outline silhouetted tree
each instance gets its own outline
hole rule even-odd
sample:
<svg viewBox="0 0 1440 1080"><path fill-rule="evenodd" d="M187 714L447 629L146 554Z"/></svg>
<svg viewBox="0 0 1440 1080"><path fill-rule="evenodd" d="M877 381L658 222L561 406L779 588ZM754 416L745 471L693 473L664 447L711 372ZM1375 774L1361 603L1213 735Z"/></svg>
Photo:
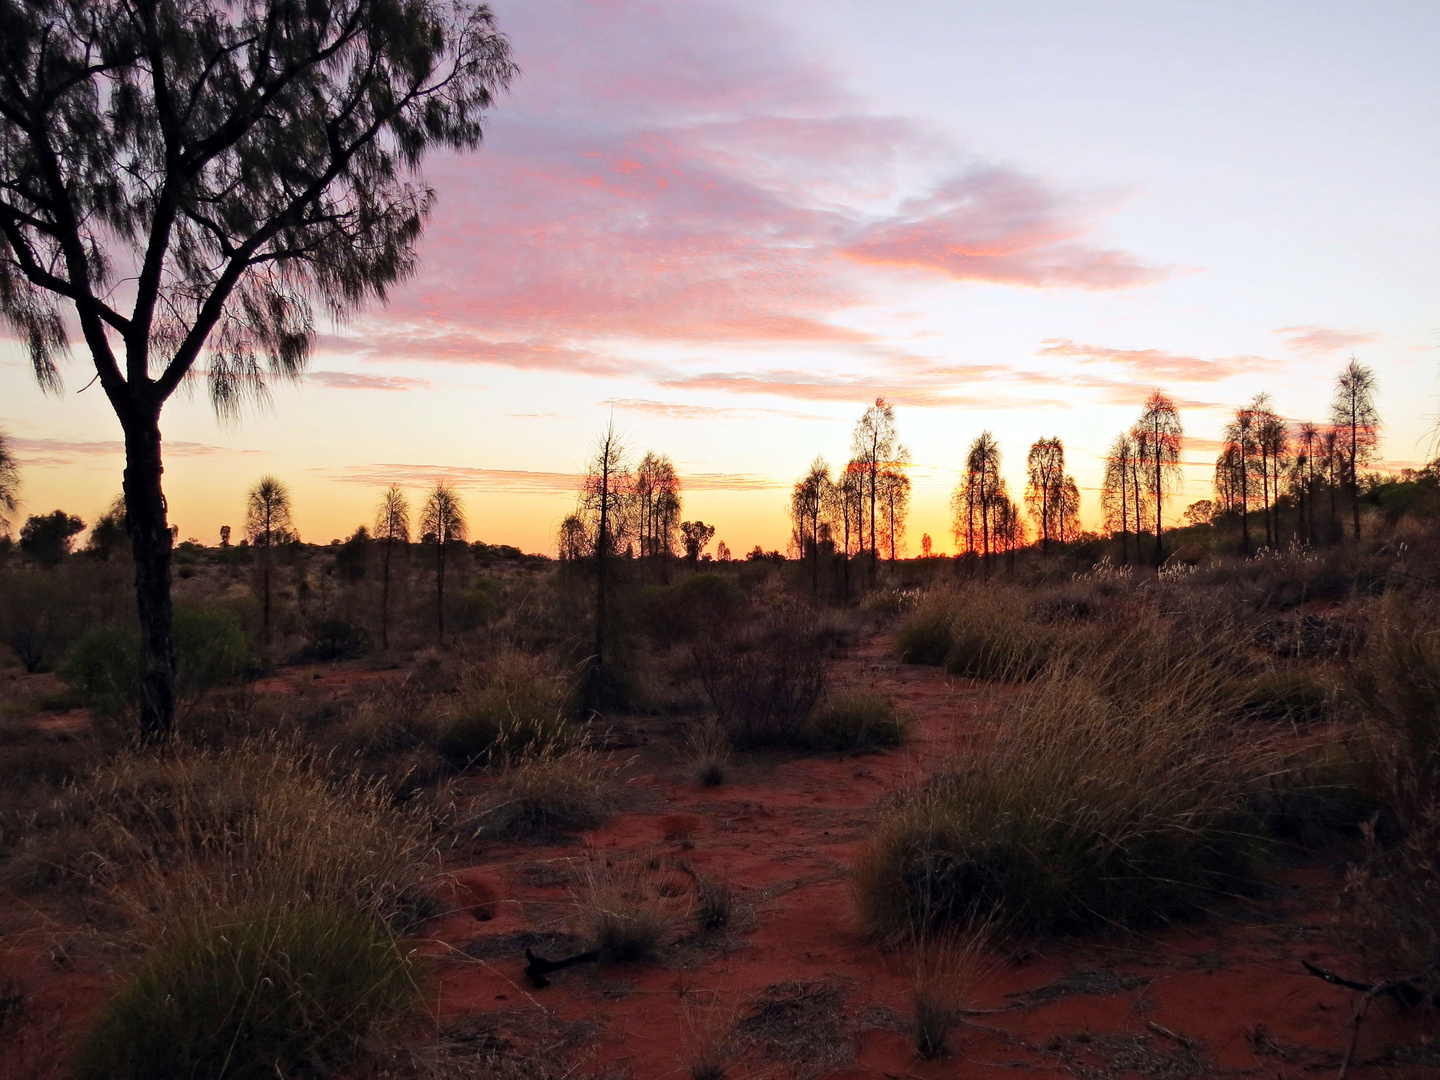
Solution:
<svg viewBox="0 0 1440 1080"><path fill-rule="evenodd" d="M1128 536L1131 522L1136 526L1136 553L1139 557L1139 530L1141 513L1138 500L1139 486L1139 462L1134 440L1127 434L1120 434L1113 442L1106 459L1101 492L1105 527L1113 533L1118 526L1122 541L1121 564L1128 564Z"/></svg>
<svg viewBox="0 0 1440 1080"><path fill-rule="evenodd" d="M837 571L839 591L847 599L850 594L850 577L849 570L851 556L863 550L862 530L866 484L865 465L853 458L824 490L822 511L832 544L839 538L836 549L840 556Z"/></svg>
<svg viewBox="0 0 1440 1080"><path fill-rule="evenodd" d="M882 398L877 398L874 405L868 408L858 423L852 437L853 462L859 462L866 489L862 489L862 496L868 489L869 529L869 548L872 558L872 571L878 562L879 555L877 523L878 517L878 487L880 472L898 459L898 440L893 408ZM860 543L864 546L863 523Z"/></svg>
<svg viewBox="0 0 1440 1080"><path fill-rule="evenodd" d="M1374 402L1377 384L1373 371L1353 356L1337 378L1331 408L1331 421L1337 437L1337 446L1342 464L1344 481L1349 489L1352 505L1354 539L1359 540L1361 533L1358 482L1358 469L1372 459L1378 444L1379 415Z"/></svg>
<svg viewBox="0 0 1440 1080"><path fill-rule="evenodd" d="M1251 407L1236 409L1232 419L1225 428L1222 449L1216 463L1215 490L1217 497L1221 497L1228 511L1239 511L1241 523L1241 555L1248 555L1250 550L1248 513L1252 500L1249 478L1252 464L1258 448L1255 417Z"/></svg>
<svg viewBox="0 0 1440 1080"><path fill-rule="evenodd" d="M559 530L558 545L558 556L561 561L577 563L591 555L591 546L583 517L578 513L572 513L563 519Z"/></svg>
<svg viewBox="0 0 1440 1080"><path fill-rule="evenodd" d="M220 529L220 547L223 549L229 547L232 533L231 526L227 525L222 525Z"/></svg>
<svg viewBox="0 0 1440 1080"><path fill-rule="evenodd" d="M425 491L425 503L420 504L419 532L423 543L435 544L435 638L441 645L445 645L445 557L454 544L464 543L468 529L465 523L465 508L458 493L446 480L437 480L430 491Z"/></svg>
<svg viewBox="0 0 1440 1080"><path fill-rule="evenodd" d="M59 509L50 514L29 517L21 528L19 539L20 550L42 566L54 567L71 551L75 536L84 531L86 524L81 518L67 514Z"/></svg>
<svg viewBox="0 0 1440 1080"><path fill-rule="evenodd" d="M1027 484L1024 496L1026 507L1040 531L1042 552L1048 553L1051 536L1058 531L1059 517L1063 512L1063 489L1065 477L1064 445L1058 437L1038 439L1031 447L1027 457Z"/></svg>
<svg viewBox="0 0 1440 1080"><path fill-rule="evenodd" d="M86 552L106 561L126 544L127 538L125 501L123 495L114 498L108 508L96 521L92 527L86 545Z"/></svg>
<svg viewBox="0 0 1440 1080"><path fill-rule="evenodd" d="M1014 553L1026 542L1026 533L1023 518L1018 504L1003 492L1003 480L1001 493L994 499L992 534L996 552L1005 554L1008 568L1013 571L1014 566Z"/></svg>
<svg viewBox="0 0 1440 1080"><path fill-rule="evenodd" d="M933 548L933 543L932 539L928 533L923 533L921 543L922 557L927 558L931 557Z"/></svg>
<svg viewBox="0 0 1440 1080"><path fill-rule="evenodd" d="M258 549L258 567L261 579L262 605L262 638L268 644L270 640L273 549L279 544L291 539L293 532L290 495L284 484L275 477L267 475L262 478L247 495L246 534L251 546Z"/></svg>
<svg viewBox="0 0 1440 1080"><path fill-rule="evenodd" d="M694 570L698 570L698 563L701 553L714 537L716 529L714 525L708 525L702 521L682 522L680 527L682 544L687 558Z"/></svg>
<svg viewBox="0 0 1440 1080"><path fill-rule="evenodd" d="M36 378L47 391L60 387L56 358L66 349L69 309L124 433L126 496L141 628L141 731L149 740L166 736L173 725L175 664L170 593L171 538L162 486L161 410L202 360L215 410L234 417L245 400L263 398L267 376L293 380L303 371L313 337L312 299L337 317L379 298L414 269L414 247L434 197L416 173L429 148L467 149L480 142L482 116L515 69L488 7L463 0L311 0L307 2L188 0L12 0L0 8L0 313L27 342Z"/></svg>
<svg viewBox="0 0 1440 1080"><path fill-rule="evenodd" d="M812 594L818 596L818 587L821 521L826 491L830 484L829 467L822 457L817 456L804 477L797 481L792 490L790 510L801 556L810 560L812 572Z"/></svg>
<svg viewBox="0 0 1440 1080"><path fill-rule="evenodd" d="M1147 400L1135 431L1136 439L1145 468L1147 485L1155 503L1156 539L1156 565L1164 562L1163 537L1163 506L1165 497L1177 487L1181 479L1180 460L1183 432L1177 409L1173 400L1157 388Z"/></svg>
<svg viewBox="0 0 1440 1080"><path fill-rule="evenodd" d="M419 515L418 528L426 542L433 542L435 547L435 565L437 640L440 645L444 645L444 590L447 553L452 545L466 541L467 526L460 497L450 484L443 479L436 482L427 493Z"/></svg>
<svg viewBox="0 0 1440 1080"><path fill-rule="evenodd" d="M632 486L640 556L659 560L662 579L668 580L668 561L672 551L681 510L680 483L672 462L668 457L647 452L636 468Z"/></svg>
<svg viewBox="0 0 1440 1080"><path fill-rule="evenodd" d="M892 563L896 561L899 542L904 534L910 499L911 480L896 464L881 471L879 479L880 497L884 513L885 535L889 549L889 559ZM903 449L899 456L902 462L905 456Z"/></svg>
<svg viewBox="0 0 1440 1080"><path fill-rule="evenodd" d="M967 454L965 470L952 496L953 527L957 546L967 552L978 552L987 563L993 547L996 514L1002 499L1008 499L1000 472L1000 452L992 434L987 430L973 441Z"/></svg>
<svg viewBox="0 0 1440 1080"><path fill-rule="evenodd" d="M1278 504L1281 496L1281 478L1289 460L1289 432L1286 423L1274 410L1270 396L1266 392L1255 395L1249 407L1254 419L1255 444L1259 454L1262 483L1262 508L1265 518L1267 547L1279 548Z"/></svg>
<svg viewBox="0 0 1440 1080"><path fill-rule="evenodd" d="M721 562L729 562L732 558L731 552L727 545L723 540L717 544L716 561Z"/></svg>
<svg viewBox="0 0 1440 1080"><path fill-rule="evenodd" d="M626 452L612 421L599 441L587 466L577 511L583 523L583 534L589 538L596 580L594 652L586 671L585 694L590 708L599 708L607 694L609 674L606 665L607 634L609 614L608 606L611 562L630 540L632 523L629 512L633 502L631 491L632 478L626 459Z"/></svg>
<svg viewBox="0 0 1440 1080"><path fill-rule="evenodd" d="M9 536L11 525L11 516L19 509L18 494L20 483L19 469L8 437L4 431L0 429L0 536Z"/></svg>
<svg viewBox="0 0 1440 1080"><path fill-rule="evenodd" d="M397 546L410 544L410 515L408 499L398 486L392 485L382 495L376 511L374 535L381 548L382 578L381 619L381 644L383 649L388 649L389 602L393 551Z"/></svg>
<svg viewBox="0 0 1440 1080"><path fill-rule="evenodd" d="M1317 427L1313 422L1306 421L1299 426L1296 442L1297 451L1292 466L1292 486L1299 494L1298 516L1305 540L1311 543L1314 539L1314 501L1317 488L1316 477L1316 462L1322 451L1323 439Z"/></svg>
<svg viewBox="0 0 1440 1080"><path fill-rule="evenodd" d="M1216 510L1214 502L1208 499L1202 499L1190 504L1184 511L1184 519L1191 526L1201 526L1211 524L1214 518Z"/></svg>

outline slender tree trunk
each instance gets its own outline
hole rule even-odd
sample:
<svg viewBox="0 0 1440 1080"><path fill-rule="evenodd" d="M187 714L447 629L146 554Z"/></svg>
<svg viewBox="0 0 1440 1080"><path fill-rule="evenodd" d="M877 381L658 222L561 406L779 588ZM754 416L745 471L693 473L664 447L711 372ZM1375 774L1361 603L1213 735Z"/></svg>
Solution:
<svg viewBox="0 0 1440 1080"><path fill-rule="evenodd" d="M1124 471L1122 466L1121 478L1122 512L1122 530L1121 534L1122 542L1122 565L1128 565L1128 520L1127 505L1128 497L1127 486L1125 482Z"/></svg>
<svg viewBox="0 0 1440 1080"><path fill-rule="evenodd" d="M1248 491L1246 462L1242 450L1241 459L1241 515L1242 529L1241 552L1242 556L1249 556L1248 505Z"/></svg>
<svg viewBox="0 0 1440 1080"><path fill-rule="evenodd" d="M162 484L163 470L158 408L138 417L133 415L125 422L126 464L123 482L129 531L134 559L137 604L141 635L141 674L140 735L145 742L165 740L173 731L176 660L172 629L173 617L170 570L172 542Z"/></svg>
<svg viewBox="0 0 1440 1080"><path fill-rule="evenodd" d="M1164 559L1163 538L1163 491L1162 487L1163 477L1158 426L1158 419L1155 432L1156 510L1156 563L1157 567L1163 564Z"/></svg>
<svg viewBox="0 0 1440 1080"><path fill-rule="evenodd" d="M608 477L610 460L611 442L608 435L603 449L604 459L602 463L600 517L596 548L596 562L597 576L596 599L595 654L594 668L597 673L603 667L605 647L606 595L609 537L609 496Z"/></svg>
<svg viewBox="0 0 1440 1080"><path fill-rule="evenodd" d="M437 535L437 620L438 642L442 647L444 643L444 608L443 604L445 561L445 542L441 535ZM442 535L444 530L438 530Z"/></svg>
<svg viewBox="0 0 1440 1080"><path fill-rule="evenodd" d="M382 553L382 596L381 617L382 649L388 649L388 599L390 580L390 569L391 549L393 541L387 536L384 542Z"/></svg>

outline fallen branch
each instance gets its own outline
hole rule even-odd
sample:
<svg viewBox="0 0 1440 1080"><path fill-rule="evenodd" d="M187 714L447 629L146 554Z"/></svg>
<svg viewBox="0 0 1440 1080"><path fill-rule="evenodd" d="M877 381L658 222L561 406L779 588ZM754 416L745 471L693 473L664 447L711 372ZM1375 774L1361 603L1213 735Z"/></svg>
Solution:
<svg viewBox="0 0 1440 1080"><path fill-rule="evenodd" d="M1326 982L1365 994L1370 997L1387 996L1410 1008L1426 1004L1440 1005L1440 995L1428 995L1416 986L1412 980L1387 980L1373 985L1351 980L1302 959L1302 964L1309 973Z"/></svg>

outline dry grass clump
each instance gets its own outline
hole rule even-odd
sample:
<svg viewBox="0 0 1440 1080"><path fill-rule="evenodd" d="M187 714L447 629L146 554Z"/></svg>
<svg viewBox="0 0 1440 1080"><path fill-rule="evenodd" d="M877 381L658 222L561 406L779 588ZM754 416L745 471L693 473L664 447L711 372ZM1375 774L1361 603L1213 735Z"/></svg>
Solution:
<svg viewBox="0 0 1440 1080"><path fill-rule="evenodd" d="M1187 915L1253 883L1262 844L1247 807L1247 787L1269 767L1261 750L1228 739L1221 710L1224 681L1201 664L1176 662L1161 652L1166 677L1141 679L1142 693L1105 691L1122 678L1100 659L1097 670L1057 667L1032 687L986 745L887 811L855 862L855 887L860 916L868 931L883 936L1001 919L1017 930L1042 934L1152 924Z"/></svg>
<svg viewBox="0 0 1440 1080"><path fill-rule="evenodd" d="M672 913L657 890L654 876L642 861L632 858L608 860L592 855L585 866L573 895L584 936L608 963L631 963L649 959L665 943L671 932L673 923Z"/></svg>
<svg viewBox="0 0 1440 1080"><path fill-rule="evenodd" d="M949 1053L948 1037L966 1008L973 1007L977 984L986 971L986 949L990 936L989 928L983 926L973 931L952 931L917 938L912 953L913 975L911 987L913 1010L913 1036L917 1052L925 1059L943 1057Z"/></svg>
<svg viewBox="0 0 1440 1080"><path fill-rule="evenodd" d="M430 851L425 819L397 808L379 785L343 776L293 743L251 738L219 751L177 747L164 754L127 753L68 786L34 824L7 869L13 880L78 896L132 930L131 938L148 946L145 957L98 1016L79 1053L76 1076L134 1078L193 1076L257 1077L331 1071L342 1066L411 1016L419 998L408 960L397 948L395 934L416 924L429 908L421 888Z"/></svg>
<svg viewBox="0 0 1440 1080"><path fill-rule="evenodd" d="M414 1014L420 1000L408 958L397 949L391 933L367 912L346 904L241 911L232 915L213 912L172 934L146 957L140 968L101 1011L82 1043L73 1069L77 1080L151 1080L162 1077L219 1077L252 1080L281 1076L328 1074L346 1065L396 1031Z"/></svg>
<svg viewBox="0 0 1440 1080"><path fill-rule="evenodd" d="M1352 695L1361 712L1376 774L1373 783L1394 820L1386 836L1372 825L1366 829L1366 856L1347 876L1351 934L1374 979L1405 983L1414 989L1414 999L1440 1002L1440 836L1440 626L1416 613L1392 608L1382 613L1382 623L1352 677Z"/></svg>
<svg viewBox="0 0 1440 1080"><path fill-rule="evenodd" d="M704 877L696 879L695 894L695 920L702 931L713 932L725 929L731 922L734 916L736 899L734 891L728 883Z"/></svg>
<svg viewBox="0 0 1440 1080"><path fill-rule="evenodd" d="M876 693L848 691L836 694L810 719L805 738L809 746L815 749L847 753L900 746L909 739L910 721L898 711L890 699Z"/></svg>
<svg viewBox="0 0 1440 1080"><path fill-rule="evenodd" d="M1240 716L1250 720L1304 725L1322 721L1331 713L1333 690L1312 672L1297 668L1283 668L1255 677L1245 688L1239 704Z"/></svg>
<svg viewBox="0 0 1440 1080"><path fill-rule="evenodd" d="M708 787L718 786L724 782L729 769L731 750L730 738L717 720L706 719L691 729L686 737L684 749L686 761L692 773L701 784Z"/></svg>
<svg viewBox="0 0 1440 1080"><path fill-rule="evenodd" d="M1027 620L1024 594L1013 587L988 582L953 591L937 591L926 596L903 622L897 638L897 652L904 662L942 665L953 674L985 680L1023 681L1034 677L1064 645L1063 628Z"/></svg>
<svg viewBox="0 0 1440 1080"><path fill-rule="evenodd" d="M178 749L167 755L127 753L63 789L54 803L35 812L5 868L6 879L19 886L101 896L120 914L161 927L175 914L216 906L230 909L335 902L351 903L390 923L404 924L416 916L425 862L432 851L420 814L396 809L381 786L355 778L335 778L325 764L295 745L271 739L250 739L221 750Z"/></svg>
<svg viewBox="0 0 1440 1080"><path fill-rule="evenodd" d="M575 738L578 732L566 719L567 691L563 680L550 673L539 659L510 649L500 653L462 678L458 702L446 711L436 748L454 767L461 768L489 762L498 755L510 754Z"/></svg>
<svg viewBox="0 0 1440 1080"><path fill-rule="evenodd" d="M598 827L606 818L610 809L613 769L604 762L599 753L585 745L568 739L523 747L523 752L505 753L494 783L487 791L469 825L476 837L517 840L549 841L573 832Z"/></svg>

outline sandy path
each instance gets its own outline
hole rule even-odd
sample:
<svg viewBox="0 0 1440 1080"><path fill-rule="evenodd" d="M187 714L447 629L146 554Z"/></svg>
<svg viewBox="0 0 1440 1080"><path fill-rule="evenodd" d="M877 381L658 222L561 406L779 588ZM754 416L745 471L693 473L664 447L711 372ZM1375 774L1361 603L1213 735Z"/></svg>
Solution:
<svg viewBox="0 0 1440 1080"><path fill-rule="evenodd" d="M498 847L459 875L482 898L497 898L485 923L459 913L436 923L431 948L443 953L438 1002L442 1025L478 1024L566 1046L579 1055L582 1076L685 1077L705 1030L764 1027L767 1018L816 1035L806 1060L782 1060L742 1041L727 1065L729 1076L927 1077L972 1076L1307 1076L1336 1071L1349 1043L1354 996L1304 974L1300 957L1344 966L1328 946L1325 925L1336 871L1313 867L1285 872L1268 898L1156 936L1085 942L1041 942L1023 959L995 957L974 1002L987 1010L952 1036L953 1054L939 1062L919 1059L909 1036L911 961L868 944L855 930L847 866L884 796L930 770L970 736L987 691L933 669L897 665L883 636L853 651L837 671L841 679L888 693L918 719L915 739L903 750L848 759L810 758L750 765L720 789L704 789L676 775L642 773L633 779L647 809L622 813L578 846L532 849ZM565 876L588 858L656 864L653 876L684 896L692 873L733 885L742 909L733 930L670 945L654 963L563 971L542 991L522 977L524 943L562 956L576 941L548 936L564 930L574 910ZM1412 1045L1419 1033L1395 1013L1376 1006L1366 1020L1351 1077L1436 1075L1435 1067L1384 1060L1387 1045ZM786 981L813 984L776 1005L757 1018L757 997Z"/></svg>

